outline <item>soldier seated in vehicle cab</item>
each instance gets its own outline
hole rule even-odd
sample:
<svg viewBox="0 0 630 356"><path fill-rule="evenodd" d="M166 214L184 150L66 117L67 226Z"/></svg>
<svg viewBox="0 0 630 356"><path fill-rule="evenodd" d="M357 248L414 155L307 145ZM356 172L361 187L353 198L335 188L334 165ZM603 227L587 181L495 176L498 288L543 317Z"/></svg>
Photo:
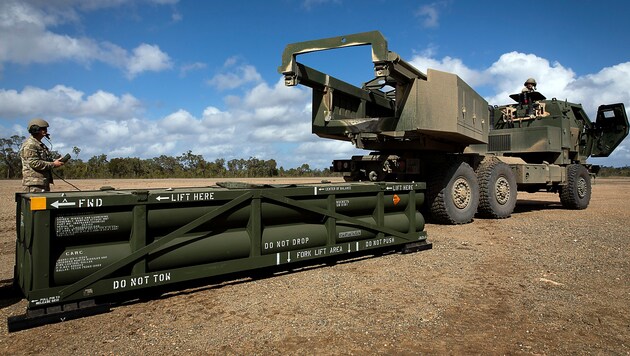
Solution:
<svg viewBox="0 0 630 356"><path fill-rule="evenodd" d="M528 78L525 82L521 93L509 95L511 96L509 97L518 102L518 109L524 109L524 115L516 115L519 117L527 117L534 118L538 116L542 116L544 113L544 105L539 102L547 98L535 89L537 84L534 78Z"/></svg>

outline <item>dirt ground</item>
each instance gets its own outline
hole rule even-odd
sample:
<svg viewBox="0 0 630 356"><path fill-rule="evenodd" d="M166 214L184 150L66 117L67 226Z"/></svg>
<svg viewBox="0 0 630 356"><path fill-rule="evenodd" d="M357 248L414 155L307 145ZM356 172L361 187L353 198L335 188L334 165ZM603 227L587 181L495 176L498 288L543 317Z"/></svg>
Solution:
<svg viewBox="0 0 630 356"><path fill-rule="evenodd" d="M434 249L405 255L395 254L287 273L264 279L229 281L221 284L172 293L162 298L115 307L108 313L8 334L5 319L10 316L24 313L26 302L6 298L7 287L0 289L6 295L0 299L0 355L31 354L63 355L80 354L234 354L245 355L294 354L324 355L409 354L630 354L630 223L630 179L596 179L590 205L585 211L562 210L557 194L520 192L516 211L511 218L500 220L476 219L473 223L461 226L426 225ZM15 230L14 192L20 188L18 181L0 181L0 278L6 287L12 277ZM213 184L208 180L94 181L72 181L83 190L109 185L118 188L201 186ZM61 182L54 190L73 189Z"/></svg>

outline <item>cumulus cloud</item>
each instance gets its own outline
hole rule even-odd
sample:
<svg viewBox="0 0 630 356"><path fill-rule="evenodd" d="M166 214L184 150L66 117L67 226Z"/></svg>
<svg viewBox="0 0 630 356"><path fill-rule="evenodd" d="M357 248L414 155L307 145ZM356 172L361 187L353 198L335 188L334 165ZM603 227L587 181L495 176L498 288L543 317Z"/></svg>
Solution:
<svg viewBox="0 0 630 356"><path fill-rule="evenodd" d="M594 108L602 104L607 104L621 102L626 103L630 103L630 88L627 83L630 83L630 62L626 62L602 69L598 73L590 74L577 78L567 85L567 92L566 96L569 98L576 97L582 98L581 102L587 107Z"/></svg>
<svg viewBox="0 0 630 356"><path fill-rule="evenodd" d="M446 57L441 59L419 54L413 57L409 62L425 73L430 68L455 73L480 93L484 93L487 101L492 104L503 104L509 100L508 95L520 91L525 80L530 77L534 77L538 83L538 90L549 98L555 97L562 100L567 99L573 102L582 103L589 115L594 115L598 106L605 103L620 102L628 102L630 98L630 88L626 85L630 80L630 62L623 63L603 69L599 72L582 76L578 76L572 69L568 68L557 62L553 62L535 55L517 52L510 52L502 55L487 68L475 69L466 66L461 59Z"/></svg>
<svg viewBox="0 0 630 356"><path fill-rule="evenodd" d="M570 68L566 68L558 62L551 63L546 59L537 56L533 54L526 54L515 52L511 52L502 55L497 62L493 63L491 67L484 71L492 81L496 87L494 96L490 98L493 102L498 102L512 93L520 91L526 79L533 76L538 81L538 90L547 96L560 98L565 97L567 85L576 79L576 75Z"/></svg>
<svg viewBox="0 0 630 356"><path fill-rule="evenodd" d="M281 141L286 142L294 142L307 141L311 139L310 135L311 126L310 122L297 122L291 125L287 125L269 124L252 130L247 137L253 140L248 142L254 142L269 143Z"/></svg>
<svg viewBox="0 0 630 356"><path fill-rule="evenodd" d="M127 0L110 1L104 0L51 2L7 0L0 3L0 70L3 64L8 62L27 65L33 63L48 63L68 60L86 64L97 61L122 69L130 79L146 71L159 71L170 69L172 65L170 57L157 46L143 43L137 46L131 53L117 45L104 41L100 42L88 37L74 37L53 32L50 28L67 23L80 22L80 11L92 11L108 7L120 6L131 1Z"/></svg>
<svg viewBox="0 0 630 356"><path fill-rule="evenodd" d="M130 95L118 96L101 90L88 95L75 89L60 85L48 90L30 87L20 91L0 91L0 117L31 117L41 112L50 123L55 151L70 152L74 146L81 148L81 158L86 160L93 156L105 153L110 159L116 157L130 157L152 158L163 154L175 156L189 150L202 155L208 160L256 157L262 159L277 159L280 164L288 168L308 163L315 167L311 161L303 160L308 154L308 150L294 154L290 153L301 144L323 141L310 133L310 110L304 110L309 106L310 96L307 90L297 87L286 89L280 77L275 85L262 84L250 89L231 106L226 109L208 106L200 113L195 113L183 108L174 111L157 120L152 120L143 116L142 107L137 99ZM13 134L25 135L24 124L13 126ZM279 100L255 102L261 95L268 95ZM329 166L329 157L325 157L323 167ZM320 150L334 143L326 143Z"/></svg>
<svg viewBox="0 0 630 356"><path fill-rule="evenodd" d="M287 87L284 83L284 78L280 78L271 88L267 83L261 83L248 92L243 101L249 107L271 107L280 105L291 104L298 102L302 102L306 99L310 97L310 90L306 90L300 87Z"/></svg>
<svg viewBox="0 0 630 356"><path fill-rule="evenodd" d="M51 116L87 117L109 118L113 119L130 117L142 113L143 107L139 100L129 94L119 96L100 90L90 95L86 96L84 92L62 85L58 85L48 90L35 87L26 87L21 91L0 89L0 117L5 118L20 117Z"/></svg>
<svg viewBox="0 0 630 356"><path fill-rule="evenodd" d="M226 60L220 73L217 73L214 77L207 81L208 84L220 90L228 90L237 88L249 83L257 83L262 81L262 78L254 66L247 64L241 62L240 58L236 57L231 57Z"/></svg>
<svg viewBox="0 0 630 356"><path fill-rule="evenodd" d="M99 51L99 45L94 41L87 38L75 38L63 35L59 35L46 30L46 26L55 25L70 20L64 17L44 13L41 9L35 8L25 2L9 1L0 3L0 44L0 61L24 64L53 62L64 59L73 59L80 62L89 60L95 57Z"/></svg>
<svg viewBox="0 0 630 356"><path fill-rule="evenodd" d="M202 126L212 128L225 127L233 124L234 119L232 113L221 110L215 107L210 106L203 110L202 121Z"/></svg>
<svg viewBox="0 0 630 356"><path fill-rule="evenodd" d="M311 133L310 91L301 87L286 87L282 77L272 86L263 82L246 91L242 97L233 96L226 110L210 106L205 109L200 117L195 117L184 109L167 116L157 124L158 130L169 134L161 135L162 139L169 140L177 137L179 150L174 152L183 152L190 149L197 154L203 154L207 159L226 158L226 159L256 157L263 159L275 159L287 168L296 167L307 162L313 167L324 168L330 165L331 157L340 158L349 157L360 152L347 142L339 142L321 139Z"/></svg>
<svg viewBox="0 0 630 356"><path fill-rule="evenodd" d="M190 134L195 128L200 128L199 120L195 118L192 114L185 110L181 109L176 112L168 115L163 119L161 121L159 125L161 128L171 136L174 135L181 135L185 136Z"/></svg>
<svg viewBox="0 0 630 356"><path fill-rule="evenodd" d="M144 43L134 49L132 55L126 60L126 69L128 78L133 78L138 74L147 71L159 71L171 68L172 66L171 59L166 53L162 52L158 46L145 44Z"/></svg>
<svg viewBox="0 0 630 356"><path fill-rule="evenodd" d="M462 61L461 59L453 58L448 56L441 59L437 59L430 56L434 51L428 51L429 56L425 55L415 55L409 62L425 74L429 68L448 72L455 73L470 85L473 86L485 84L488 80L487 78L483 77L484 73L467 67Z"/></svg>

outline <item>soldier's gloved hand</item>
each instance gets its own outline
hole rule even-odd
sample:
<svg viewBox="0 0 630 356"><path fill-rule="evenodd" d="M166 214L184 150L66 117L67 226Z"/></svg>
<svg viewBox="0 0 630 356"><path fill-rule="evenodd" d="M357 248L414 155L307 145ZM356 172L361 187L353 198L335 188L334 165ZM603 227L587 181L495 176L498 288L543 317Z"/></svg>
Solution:
<svg viewBox="0 0 630 356"><path fill-rule="evenodd" d="M56 159L58 160L53 161L54 167L56 168L64 165L64 161L63 163L60 159Z"/></svg>

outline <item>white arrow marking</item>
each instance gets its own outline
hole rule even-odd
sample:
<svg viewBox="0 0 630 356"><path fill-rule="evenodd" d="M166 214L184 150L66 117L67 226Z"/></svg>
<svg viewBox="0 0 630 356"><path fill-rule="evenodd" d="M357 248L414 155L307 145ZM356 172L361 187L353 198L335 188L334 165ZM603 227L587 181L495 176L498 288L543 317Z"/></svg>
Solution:
<svg viewBox="0 0 630 356"><path fill-rule="evenodd" d="M64 201L62 202L56 201L50 204L54 207L57 208L58 208L62 206L75 206L76 204L76 202L66 202L68 201L64 199Z"/></svg>
<svg viewBox="0 0 630 356"><path fill-rule="evenodd" d="M280 263L280 253L277 253L276 264L279 265Z"/></svg>
<svg viewBox="0 0 630 356"><path fill-rule="evenodd" d="M356 245L356 251L359 251L359 243L357 240Z"/></svg>
<svg viewBox="0 0 630 356"><path fill-rule="evenodd" d="M348 252L351 252L351 246L349 242L348 245Z"/></svg>
<svg viewBox="0 0 630 356"><path fill-rule="evenodd" d="M160 201L163 200L170 200L170 197L166 196L165 197L159 196L155 198L157 199L156 200Z"/></svg>
<svg viewBox="0 0 630 356"><path fill-rule="evenodd" d="M291 260L290 256L290 252L288 252L287 262L290 262Z"/></svg>

